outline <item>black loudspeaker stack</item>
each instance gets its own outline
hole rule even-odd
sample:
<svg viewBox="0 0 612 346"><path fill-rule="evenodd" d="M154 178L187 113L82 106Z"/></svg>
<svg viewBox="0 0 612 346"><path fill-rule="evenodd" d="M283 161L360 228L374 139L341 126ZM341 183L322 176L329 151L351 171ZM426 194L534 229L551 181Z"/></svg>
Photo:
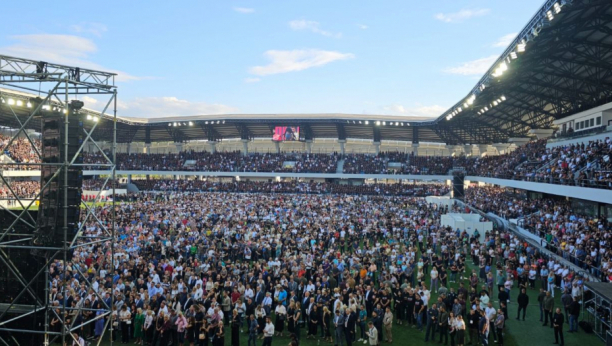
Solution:
<svg viewBox="0 0 612 346"><path fill-rule="evenodd" d="M71 110L67 118L61 111L45 114L42 119L42 159L43 165L41 169L41 194L38 215L38 227L34 241L36 246L59 247L64 246L64 226L68 229L67 241L70 242L78 229L78 225L80 213L80 204L82 192L82 166L70 166L44 165L54 163L63 163L66 158L69 163L73 160L84 139L83 124L79 116ZM68 121L68 142L67 151L65 146L66 134L65 121ZM73 163L78 164L84 163L81 153ZM68 185L65 184L65 168L68 172ZM65 206L67 210L67 220L63 219ZM65 203L65 194L67 194L67 203ZM56 178L52 179L56 173Z"/></svg>
<svg viewBox="0 0 612 346"><path fill-rule="evenodd" d="M462 171L453 171L453 198L456 199L461 200L463 201L465 196L464 195L464 183L465 173Z"/></svg>

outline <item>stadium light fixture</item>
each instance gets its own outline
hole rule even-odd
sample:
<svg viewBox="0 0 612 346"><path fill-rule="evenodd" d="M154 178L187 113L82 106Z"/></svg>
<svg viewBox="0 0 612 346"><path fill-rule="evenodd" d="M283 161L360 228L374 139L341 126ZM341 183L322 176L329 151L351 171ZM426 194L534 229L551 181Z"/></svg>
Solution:
<svg viewBox="0 0 612 346"><path fill-rule="evenodd" d="M365 123L365 125L369 125L369 121L366 120Z"/></svg>
<svg viewBox="0 0 612 346"><path fill-rule="evenodd" d="M23 101L21 100L17 100L16 103L16 105L20 107L23 106Z"/></svg>
<svg viewBox="0 0 612 346"><path fill-rule="evenodd" d="M561 7L559 3L557 2L555 3L554 3L553 7L554 11L556 14L560 13L561 9Z"/></svg>
<svg viewBox="0 0 612 346"><path fill-rule="evenodd" d="M172 123L168 123L168 126L171 127L172 125Z"/></svg>
<svg viewBox="0 0 612 346"><path fill-rule="evenodd" d="M467 103L470 105L472 105L475 100L476 96L477 95L472 94L467 100Z"/></svg>
<svg viewBox="0 0 612 346"><path fill-rule="evenodd" d="M523 40L518 44L517 45L517 52L521 53L524 52L525 52L526 48L526 44L525 40Z"/></svg>
<svg viewBox="0 0 612 346"><path fill-rule="evenodd" d="M362 124L362 121L359 121L359 124Z"/></svg>
<svg viewBox="0 0 612 346"><path fill-rule="evenodd" d="M93 120L94 122L98 122L99 121L99 117L95 116L94 115Z"/></svg>
<svg viewBox="0 0 612 346"><path fill-rule="evenodd" d="M493 105L496 106L498 105L498 103L496 99L494 102L493 100Z"/></svg>
<svg viewBox="0 0 612 346"><path fill-rule="evenodd" d="M222 124L225 124L225 120L224 121L223 119Z"/></svg>
<svg viewBox="0 0 612 346"><path fill-rule="evenodd" d="M460 107L458 108L459 112L462 112L462 108Z"/></svg>
<svg viewBox="0 0 612 346"><path fill-rule="evenodd" d="M554 18L553 12L550 10L549 9L546 13L547 17L549 21L552 21Z"/></svg>
<svg viewBox="0 0 612 346"><path fill-rule="evenodd" d="M383 121L382 124L384 126L386 126L386 121Z"/></svg>
<svg viewBox="0 0 612 346"><path fill-rule="evenodd" d="M375 125L376 124L378 126L380 126L381 122L380 121L376 121Z"/></svg>
<svg viewBox="0 0 612 346"><path fill-rule="evenodd" d="M463 106L465 107L463 108L468 108L468 106L467 102L464 102Z"/></svg>
<svg viewBox="0 0 612 346"><path fill-rule="evenodd" d="M399 122L397 122L396 121L395 126L399 126Z"/></svg>
<svg viewBox="0 0 612 346"><path fill-rule="evenodd" d="M503 101L507 100L506 99L506 98L503 94L501 97L502 102Z"/></svg>
<svg viewBox="0 0 612 346"><path fill-rule="evenodd" d="M15 105L15 100L11 98L8 99L8 104L11 105Z"/></svg>
<svg viewBox="0 0 612 346"><path fill-rule="evenodd" d="M28 101L26 105L28 109L29 108L32 108L32 103Z"/></svg>
<svg viewBox="0 0 612 346"><path fill-rule="evenodd" d="M517 57L516 51L515 53L514 51L510 53L510 58L514 60L515 59L517 59L518 55Z"/></svg>
<svg viewBox="0 0 612 346"><path fill-rule="evenodd" d="M42 109L48 111L52 108L48 105L43 105Z"/></svg>
<svg viewBox="0 0 612 346"><path fill-rule="evenodd" d="M485 108L484 106L486 112L487 110L488 112L489 108L485 106Z"/></svg>
<svg viewBox="0 0 612 346"><path fill-rule="evenodd" d="M191 121L189 121L189 126L193 126L195 124Z"/></svg>

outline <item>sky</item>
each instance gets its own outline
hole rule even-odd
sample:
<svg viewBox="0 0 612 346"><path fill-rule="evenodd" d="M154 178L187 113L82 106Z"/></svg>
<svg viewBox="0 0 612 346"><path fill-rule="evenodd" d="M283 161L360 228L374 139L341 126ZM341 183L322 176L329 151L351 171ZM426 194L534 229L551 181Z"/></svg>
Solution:
<svg viewBox="0 0 612 346"><path fill-rule="evenodd" d="M497 0L381 0L203 1L63 1L37 8L32 1L2 3L4 15L0 27L0 54L46 61L118 73L119 117L152 117L215 114L333 113L377 114L436 117L469 93L480 78L542 5L542 0L501 1ZM86 107L100 109L103 100L85 96Z"/></svg>

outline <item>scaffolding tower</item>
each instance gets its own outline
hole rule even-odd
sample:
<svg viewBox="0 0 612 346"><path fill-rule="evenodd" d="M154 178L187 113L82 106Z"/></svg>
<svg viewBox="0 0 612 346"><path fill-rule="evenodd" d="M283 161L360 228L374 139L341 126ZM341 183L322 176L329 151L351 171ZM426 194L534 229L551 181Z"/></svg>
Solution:
<svg viewBox="0 0 612 346"><path fill-rule="evenodd" d="M95 246L103 246L108 252L103 252L104 262L113 269L114 253L115 211L117 99L116 74L88 69L0 55L0 113L5 122L0 125L14 130L5 146L0 145L0 155L7 153L15 141L29 144L38 162L21 162L17 164L10 160L0 160L0 187L5 187L10 193L8 197L20 210L9 209L6 203L0 203L0 211L11 218L12 222L0 224L0 277L19 288L11 294L11 301L0 305L0 345L29 345L40 344L49 345L56 341L61 341L62 345L73 342L73 332L104 318L105 327L103 331L112 330L111 316L113 296L109 305L96 291L92 290L93 282L88 279L86 267L73 266L72 271L79 276L86 285L87 292L94 292L102 305L94 313L95 318L77 324L75 318L69 322L66 316L80 314L88 309L81 305L75 308L66 305L66 297L59 306L52 306L50 272L60 266L61 271L57 289L65 295L70 289L66 268L75 251L81 253ZM35 208L43 190L54 180L62 188L63 210L58 210L58 218L64 218L63 228L54 230L62 241L60 246L46 244L35 241L36 233L40 228L38 221L28 211ZM75 181L70 181L68 171L73 169L85 170L94 166L107 169L109 173L94 200L86 203L78 196L80 207L80 222L75 229L68 229L68 188L76 185ZM41 149L36 146L33 135L40 127L40 121L51 112L60 112L64 129L59 145L64 147L63 163L43 163ZM6 177L18 167L40 172L44 166L54 166L55 172L41 188L34 198L24 202L11 187ZM87 146L88 150L98 151L105 160L101 163L79 163L77 159ZM68 156L68 143L75 135L83 138L75 155ZM96 140L103 138L95 132L105 131L105 138L111 137L110 152L105 153ZM94 98L106 106L99 112L86 109L88 100L85 96ZM98 234L90 234L86 229L87 222L94 222L103 231ZM85 120L83 126L75 133L70 133L68 123ZM14 258L12 251L30 251L33 255L29 258ZM102 191L110 189L110 199L101 204ZM51 327L51 320L59 321L59 326ZM25 270L25 266L33 264L37 267ZM100 216L105 213L104 222Z"/></svg>

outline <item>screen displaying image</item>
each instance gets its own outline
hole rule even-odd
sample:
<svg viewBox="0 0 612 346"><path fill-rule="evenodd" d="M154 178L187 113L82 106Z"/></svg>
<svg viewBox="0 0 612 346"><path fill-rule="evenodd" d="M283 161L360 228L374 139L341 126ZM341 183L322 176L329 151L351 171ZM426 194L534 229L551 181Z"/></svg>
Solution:
<svg viewBox="0 0 612 346"><path fill-rule="evenodd" d="M283 127L277 126L274 130L273 140L276 141L299 141L300 136L299 135L299 127Z"/></svg>

